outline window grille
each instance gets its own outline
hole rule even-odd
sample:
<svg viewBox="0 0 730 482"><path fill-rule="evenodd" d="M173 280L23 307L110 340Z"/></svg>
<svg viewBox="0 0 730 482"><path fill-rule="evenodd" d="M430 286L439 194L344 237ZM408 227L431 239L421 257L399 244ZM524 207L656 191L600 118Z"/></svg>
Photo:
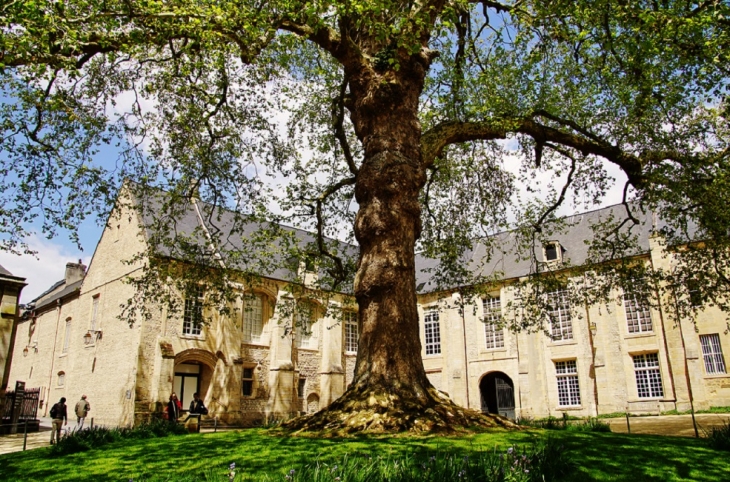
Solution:
<svg viewBox="0 0 730 482"><path fill-rule="evenodd" d="M254 367L243 367L242 386L242 392L243 396L249 397L253 396L254 372Z"/></svg>
<svg viewBox="0 0 730 482"><path fill-rule="evenodd" d="M637 386L638 398L652 398L663 397L663 390L658 355L657 353L646 353L648 354L634 355L633 358Z"/></svg>
<svg viewBox="0 0 730 482"><path fill-rule="evenodd" d="M719 334L711 334L707 335L700 335L701 344L706 372L708 374L717 374L726 373L726 368L722 351Z"/></svg>
<svg viewBox="0 0 730 482"><path fill-rule="evenodd" d="M243 331L244 341L254 342L256 343L260 342L263 329L263 298L259 295L247 295L245 298L243 318Z"/></svg>
<svg viewBox="0 0 730 482"><path fill-rule="evenodd" d="M357 317L357 313L351 311L347 311L343 313L345 333L345 352L356 353L358 349L359 335Z"/></svg>
<svg viewBox="0 0 730 482"><path fill-rule="evenodd" d="M576 360L563 361L555 362L557 378L558 396L558 402L560 406L579 406L581 403L579 383L577 372Z"/></svg>
<svg viewBox="0 0 730 482"><path fill-rule="evenodd" d="M489 349L504 347L504 331L501 325L502 318L501 307L501 300L498 295L497 297L488 297L483 300L484 323L485 329L486 347Z"/></svg>
<svg viewBox="0 0 730 482"><path fill-rule="evenodd" d="M550 292L547 296L548 314L551 324L551 331L552 339L556 341L573 339L572 320L570 310L570 304L567 290Z"/></svg>
<svg viewBox="0 0 730 482"><path fill-rule="evenodd" d="M196 336L200 336L202 332L202 324L203 320L202 316L203 298L204 294L202 288L196 288L192 297L187 297L185 300L183 318L183 335Z"/></svg>
<svg viewBox="0 0 730 482"><path fill-rule="evenodd" d="M629 333L640 333L653 331L652 321L649 308L646 302L639 296L635 293L625 293L623 298L628 330Z"/></svg>
<svg viewBox="0 0 730 482"><path fill-rule="evenodd" d="M438 309L434 308L431 308L426 310L424 318L425 344L426 355L441 354L439 316Z"/></svg>

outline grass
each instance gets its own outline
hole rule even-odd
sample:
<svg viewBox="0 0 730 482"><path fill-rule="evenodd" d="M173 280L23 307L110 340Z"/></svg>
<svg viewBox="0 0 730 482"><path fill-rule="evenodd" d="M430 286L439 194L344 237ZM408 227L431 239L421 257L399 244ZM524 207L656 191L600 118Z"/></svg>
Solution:
<svg viewBox="0 0 730 482"><path fill-rule="evenodd" d="M370 457L396 461L421 457L477 457L481 453L493 451L503 452L513 445L522 450L549 437L555 443L563 446L567 457L575 466L573 473L560 481L675 481L686 480L709 481L730 480L730 463L725 452L710 448L705 440L687 438L588 432L531 430L513 431L496 430L468 436L448 437L362 436L344 439L292 437L278 431L258 429L144 439L127 439L85 452L53 457L50 447L0 456L0 480L17 481L60 481L115 480L142 482L173 481L228 481L230 463L236 463L236 481L268 480L285 482L290 471L314 470L316 463L321 467L332 467L354 457Z"/></svg>

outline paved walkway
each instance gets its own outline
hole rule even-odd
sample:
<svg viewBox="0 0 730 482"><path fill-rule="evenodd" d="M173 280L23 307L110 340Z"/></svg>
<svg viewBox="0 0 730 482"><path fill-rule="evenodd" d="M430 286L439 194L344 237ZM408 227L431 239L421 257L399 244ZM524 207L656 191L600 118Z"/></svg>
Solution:
<svg viewBox="0 0 730 482"><path fill-rule="evenodd" d="M630 432L633 434L646 434L693 437L695 436L691 415L666 415L662 416L629 417ZM713 427L718 427L730 422L730 414L696 414L695 416L700 437L704 436L705 431L709 431ZM611 430L616 433L628 433L626 417L621 418L603 419L611 426Z"/></svg>

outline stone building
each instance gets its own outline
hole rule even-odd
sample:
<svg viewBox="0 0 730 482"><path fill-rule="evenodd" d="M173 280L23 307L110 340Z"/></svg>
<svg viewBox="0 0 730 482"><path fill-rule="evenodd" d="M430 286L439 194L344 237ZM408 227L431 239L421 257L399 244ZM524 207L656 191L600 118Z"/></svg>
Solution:
<svg viewBox="0 0 730 482"><path fill-rule="evenodd" d="M19 317L19 303L20 295L24 286L26 286L25 278L15 276L0 265L0 378L0 407L5 407L5 393L8 388L11 362L14 354L15 339L17 324ZM10 388L14 388L14 383Z"/></svg>
<svg viewBox="0 0 730 482"><path fill-rule="evenodd" d="M144 257L127 264L134 254L144 252L149 237L135 210L110 218L88 267L70 262L64 278L36 300L18 329L9 381L24 380L29 387L42 386L46 402L65 396L72 403L86 393L97 424L128 425L161 411L171 392L176 391L186 408L195 391L200 392L212 415L225 424L252 425L266 417L287 417L325 407L343 393L353 375L359 328L346 294L333 293L324 307L304 289L297 296L287 289L287 268L274 269L255 289L240 283L244 295L227 315L209 313L210 323L200 326L194 323L202 308L202 299L185 299L183 313L171 315L165 309L131 326L118 318L121 308L134 293L134 287L123 281L143 269ZM498 234L499 250L484 267L477 261L485 257L485 246L477 246L472 253L472 265L487 272L500 273L501 279L486 295L462 311L454 307L459 294L434 290L427 273L431 260L417 259L420 324L424 364L431 382L461 405L514 417L540 417L565 413L578 416L627 411L639 413L688 409L692 400L696 409L730 405L730 382L723 355L730 350L730 337L725 331L728 316L713 308L702 309L696 321L668 322L671 301L664 299L655 307L647 308L631 293L618 293L603 306L571 306L559 291L551 295L554 311L550 337L543 333L514 333L499 327L500 309L515 297L510 285L528 274L530 266L507 254L512 234ZM590 235L589 225L616 208L608 208L572 217L569 229L542 248L543 262L580 264L587 254L583 240ZM647 222L642 227L640 261L658 267L672 262ZM206 223L198 201L192 200L176 229L189 229ZM304 316L308 330L292 330L292 316ZM295 315L283 308L293 304L306 308L305 315Z"/></svg>

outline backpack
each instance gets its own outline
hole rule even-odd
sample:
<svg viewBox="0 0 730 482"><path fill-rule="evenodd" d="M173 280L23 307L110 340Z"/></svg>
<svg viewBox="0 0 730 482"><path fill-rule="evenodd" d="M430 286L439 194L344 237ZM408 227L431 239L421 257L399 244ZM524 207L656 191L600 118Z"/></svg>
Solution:
<svg viewBox="0 0 730 482"><path fill-rule="evenodd" d="M59 411L58 404L54 404L50 410L50 417L54 419L58 417L59 413Z"/></svg>

